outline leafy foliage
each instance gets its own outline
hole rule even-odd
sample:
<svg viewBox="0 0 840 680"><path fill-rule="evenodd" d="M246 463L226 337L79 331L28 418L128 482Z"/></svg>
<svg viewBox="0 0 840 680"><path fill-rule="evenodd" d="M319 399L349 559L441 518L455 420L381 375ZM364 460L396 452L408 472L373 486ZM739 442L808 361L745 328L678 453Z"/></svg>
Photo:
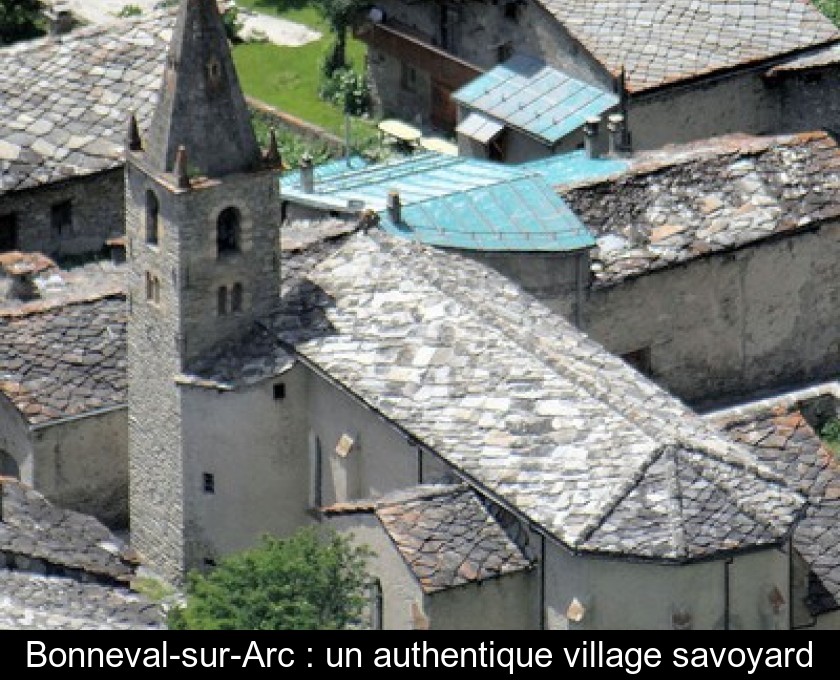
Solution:
<svg viewBox="0 0 840 680"><path fill-rule="evenodd" d="M820 436L824 441L835 453L840 454L840 417L835 417L828 420L822 428L820 432Z"/></svg>
<svg viewBox="0 0 840 680"><path fill-rule="evenodd" d="M358 622L364 608L369 580L365 570L366 561L370 554L368 550L352 546L348 540L335 533L306 528L300 530L287 540L265 536L258 547L226 558L214 569L205 575L195 572L189 574L186 607L170 610L169 625L171 629L229 630L343 629Z"/></svg>
<svg viewBox="0 0 840 680"><path fill-rule="evenodd" d="M367 80L364 76L348 68L334 71L331 77L325 79L319 93L321 98L331 102L342 109L346 113L356 116L362 116L370 113L371 105L371 97Z"/></svg>
<svg viewBox="0 0 840 680"><path fill-rule="evenodd" d="M239 9L234 5L230 5L222 15L222 18L228 40L233 43L238 43L242 42L240 35L243 27L243 23L239 18Z"/></svg>
<svg viewBox="0 0 840 680"><path fill-rule="evenodd" d="M142 15L142 9L137 5L133 4L129 4L123 6L117 14L117 18L127 18L134 17Z"/></svg>
<svg viewBox="0 0 840 680"><path fill-rule="evenodd" d="M346 47L347 33L356 14L363 5L362 0L312 0L327 20L335 37L335 41L324 63L323 73L326 78L331 78L337 71L347 69Z"/></svg>
<svg viewBox="0 0 840 680"><path fill-rule="evenodd" d="M36 37L44 33L41 27L41 17L42 5L40 0L0 0L0 45L7 44Z"/></svg>
<svg viewBox="0 0 840 680"><path fill-rule="evenodd" d="M840 0L814 0L815 6L836 24L840 25Z"/></svg>

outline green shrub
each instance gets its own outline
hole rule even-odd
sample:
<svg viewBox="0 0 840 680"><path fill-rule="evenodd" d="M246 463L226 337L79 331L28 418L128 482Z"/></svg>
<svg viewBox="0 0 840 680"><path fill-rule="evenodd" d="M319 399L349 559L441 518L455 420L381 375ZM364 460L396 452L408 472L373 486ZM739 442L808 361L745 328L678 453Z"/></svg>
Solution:
<svg viewBox="0 0 840 680"><path fill-rule="evenodd" d="M186 606L169 610L169 628L185 630L241 630L342 629L359 624L368 598L369 579L365 571L369 550L352 546L349 540L335 533L305 528L285 540L266 536L258 547L226 558L207 575L192 571L188 577Z"/></svg>
<svg viewBox="0 0 840 680"><path fill-rule="evenodd" d="M326 101L330 102L339 107L346 113L356 116L364 116L369 115L371 107L371 97L369 87L365 76L350 69L341 69L333 72L332 77L325 77L319 92L319 96Z"/></svg>
<svg viewBox="0 0 840 680"><path fill-rule="evenodd" d="M142 9L138 6L133 4L129 4L123 6L117 14L117 17L122 18L127 18L134 17L142 15Z"/></svg>

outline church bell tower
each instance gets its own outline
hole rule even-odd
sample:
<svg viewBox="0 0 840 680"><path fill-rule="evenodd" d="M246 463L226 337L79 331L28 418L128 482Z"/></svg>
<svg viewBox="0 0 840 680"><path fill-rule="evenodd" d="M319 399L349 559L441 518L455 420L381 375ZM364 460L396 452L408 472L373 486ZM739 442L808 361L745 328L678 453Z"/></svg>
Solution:
<svg viewBox="0 0 840 680"><path fill-rule="evenodd" d="M152 570L170 580L179 581L186 569L199 564L190 529L190 493L196 482L190 477L184 451L179 377L189 372L191 365L224 343L234 343L271 310L279 298L279 189L277 173L279 159L274 138L265 157L260 151L236 74L216 0L181 0L166 63L158 104L147 135L142 139L133 116L129 122L126 156L126 233L130 271L129 287L130 313L128 336L130 499L132 543Z"/></svg>

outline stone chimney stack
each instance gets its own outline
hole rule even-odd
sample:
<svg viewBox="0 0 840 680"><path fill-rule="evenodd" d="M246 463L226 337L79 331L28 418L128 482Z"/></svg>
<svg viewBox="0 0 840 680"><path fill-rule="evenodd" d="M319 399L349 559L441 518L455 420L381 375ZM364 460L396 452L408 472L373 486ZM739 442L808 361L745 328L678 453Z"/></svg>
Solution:
<svg viewBox="0 0 840 680"><path fill-rule="evenodd" d="M619 156L625 153L626 149L626 136L625 117L619 113L615 113L608 116L609 148L609 153L614 156Z"/></svg>
<svg viewBox="0 0 840 680"><path fill-rule="evenodd" d="M400 224L402 220L401 210L402 206L400 194L398 190L392 190L388 192L387 205L388 215L394 224Z"/></svg>
<svg viewBox="0 0 840 680"><path fill-rule="evenodd" d="M601 132L602 122L599 116L587 118L583 128L584 138L584 147L587 157L593 159L600 158L605 152L604 146L605 135Z"/></svg>
<svg viewBox="0 0 840 680"><path fill-rule="evenodd" d="M300 158L300 168L301 184L302 190L306 193L312 193L314 190L314 169L312 157L307 154Z"/></svg>

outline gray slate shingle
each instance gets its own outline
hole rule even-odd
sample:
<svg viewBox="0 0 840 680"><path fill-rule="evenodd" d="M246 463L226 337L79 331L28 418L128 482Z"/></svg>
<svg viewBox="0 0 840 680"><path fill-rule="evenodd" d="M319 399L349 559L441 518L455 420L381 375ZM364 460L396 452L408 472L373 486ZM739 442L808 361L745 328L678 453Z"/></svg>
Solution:
<svg viewBox="0 0 840 680"><path fill-rule="evenodd" d="M625 68L627 88L632 92L638 92L709 73L769 59L837 40L840 35L834 25L809 2L801 0L598 0L541 0L541 4L562 23L581 44L616 77Z"/></svg>

